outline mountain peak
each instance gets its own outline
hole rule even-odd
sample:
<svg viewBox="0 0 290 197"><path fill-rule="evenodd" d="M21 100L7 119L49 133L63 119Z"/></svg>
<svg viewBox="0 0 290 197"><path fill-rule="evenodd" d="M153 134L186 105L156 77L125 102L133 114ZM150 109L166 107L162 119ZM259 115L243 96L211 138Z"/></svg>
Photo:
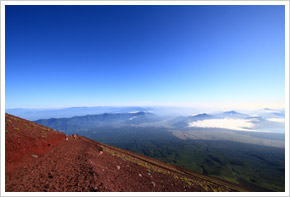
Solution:
<svg viewBox="0 0 290 197"><path fill-rule="evenodd" d="M227 112L223 112L223 114L241 114L235 111L225 111Z"/></svg>
<svg viewBox="0 0 290 197"><path fill-rule="evenodd" d="M193 117L205 117L212 116L206 113L201 113L203 114L198 114Z"/></svg>
<svg viewBox="0 0 290 197"><path fill-rule="evenodd" d="M274 110L269 108L264 108L263 110L270 111Z"/></svg>

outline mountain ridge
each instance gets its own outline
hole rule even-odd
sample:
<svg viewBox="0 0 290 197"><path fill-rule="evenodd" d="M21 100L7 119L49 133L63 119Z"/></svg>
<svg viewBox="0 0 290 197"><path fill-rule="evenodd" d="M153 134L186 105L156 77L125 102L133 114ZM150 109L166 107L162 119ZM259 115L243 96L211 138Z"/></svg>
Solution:
<svg viewBox="0 0 290 197"><path fill-rule="evenodd" d="M33 122L56 129L62 131L69 129L74 130L89 129L93 127L98 126L115 125L117 126L127 124L133 124L137 125L142 123L151 122L158 120L158 117L152 113L148 112L141 111L134 113L107 113L91 115L79 116L74 116L70 118L60 118L40 119Z"/></svg>

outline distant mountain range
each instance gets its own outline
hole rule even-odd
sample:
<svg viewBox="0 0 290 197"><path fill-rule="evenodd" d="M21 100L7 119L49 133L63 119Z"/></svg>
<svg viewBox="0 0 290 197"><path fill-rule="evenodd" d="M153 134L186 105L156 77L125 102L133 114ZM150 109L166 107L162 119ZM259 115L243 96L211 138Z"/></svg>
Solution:
<svg viewBox="0 0 290 197"><path fill-rule="evenodd" d="M54 109L36 109L7 109L6 112L38 123L63 131L74 129L75 130L86 130L94 127L103 126L120 126L129 125L144 126L144 124L152 126L172 127L176 129L197 128L220 128L244 131L266 132L279 133L284 133L285 127L285 109L274 109L266 108L245 113L241 113L233 110L229 111L214 113L201 113L194 115L186 115L178 116L178 108L154 107L70 107L72 108Z"/></svg>
<svg viewBox="0 0 290 197"><path fill-rule="evenodd" d="M177 129L186 128L191 127L191 128L195 127L200 128L200 127L205 128L220 128L245 131L266 132L281 133L285 133L285 126L284 111L278 111L272 112L274 111L267 110L267 112L260 111L259 115L249 115L241 113L234 111L228 111L220 113L207 114L205 113L192 116L180 116L168 121L168 124Z"/></svg>
<svg viewBox="0 0 290 197"><path fill-rule="evenodd" d="M138 125L144 123L155 122L161 119L152 113L140 111L139 112L119 113L107 113L95 115L77 116L70 118L61 118L41 119L33 122L43 125L62 131L73 130L77 131L81 130L85 130L100 126L113 126L134 125Z"/></svg>
<svg viewBox="0 0 290 197"><path fill-rule="evenodd" d="M149 111L152 109L148 107L106 107L98 106L96 107L72 107L68 108L52 109L25 109L21 108L11 109L7 109L6 112L7 113L24 118L28 120L32 120L32 121L41 119L58 118L69 118L75 116L80 116L91 115L107 113L126 113L134 111Z"/></svg>

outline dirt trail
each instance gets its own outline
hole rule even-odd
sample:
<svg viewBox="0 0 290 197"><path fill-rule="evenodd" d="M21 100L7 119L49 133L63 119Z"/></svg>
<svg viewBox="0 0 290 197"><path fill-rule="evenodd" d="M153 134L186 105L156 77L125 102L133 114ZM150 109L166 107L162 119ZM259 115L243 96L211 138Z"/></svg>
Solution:
<svg viewBox="0 0 290 197"><path fill-rule="evenodd" d="M198 191L198 188L188 186L181 181L175 180L170 176L155 172L150 173L143 167L128 161L123 160L106 152L101 155L99 153L101 147L89 141L85 140L80 136L75 140L71 138L67 141L65 140L44 154L34 158L33 161L24 166L6 174L6 191L19 191L23 192L34 191L47 191L51 192L55 191L80 192L105 191Z"/></svg>
<svg viewBox="0 0 290 197"><path fill-rule="evenodd" d="M92 176L86 176L92 174L91 165L90 167L86 161L87 154L84 154L87 152L89 145L78 139L76 140L71 139L67 141L64 141L46 153L35 158L34 157L32 162L18 169L11 173L6 174L6 190L9 191L75 191L77 187L77 191L91 191L93 183L92 182ZM89 184L85 184L77 180L83 178L88 181Z"/></svg>

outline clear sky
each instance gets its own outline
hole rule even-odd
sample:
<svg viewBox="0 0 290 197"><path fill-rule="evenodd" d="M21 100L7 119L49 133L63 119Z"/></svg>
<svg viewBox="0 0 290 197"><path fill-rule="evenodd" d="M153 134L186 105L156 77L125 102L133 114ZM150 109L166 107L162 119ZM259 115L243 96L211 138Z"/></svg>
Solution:
<svg viewBox="0 0 290 197"><path fill-rule="evenodd" d="M283 107L285 92L285 35L284 6L6 6L6 55L5 92L6 108L40 108L82 106L122 105L189 106L251 107Z"/></svg>

